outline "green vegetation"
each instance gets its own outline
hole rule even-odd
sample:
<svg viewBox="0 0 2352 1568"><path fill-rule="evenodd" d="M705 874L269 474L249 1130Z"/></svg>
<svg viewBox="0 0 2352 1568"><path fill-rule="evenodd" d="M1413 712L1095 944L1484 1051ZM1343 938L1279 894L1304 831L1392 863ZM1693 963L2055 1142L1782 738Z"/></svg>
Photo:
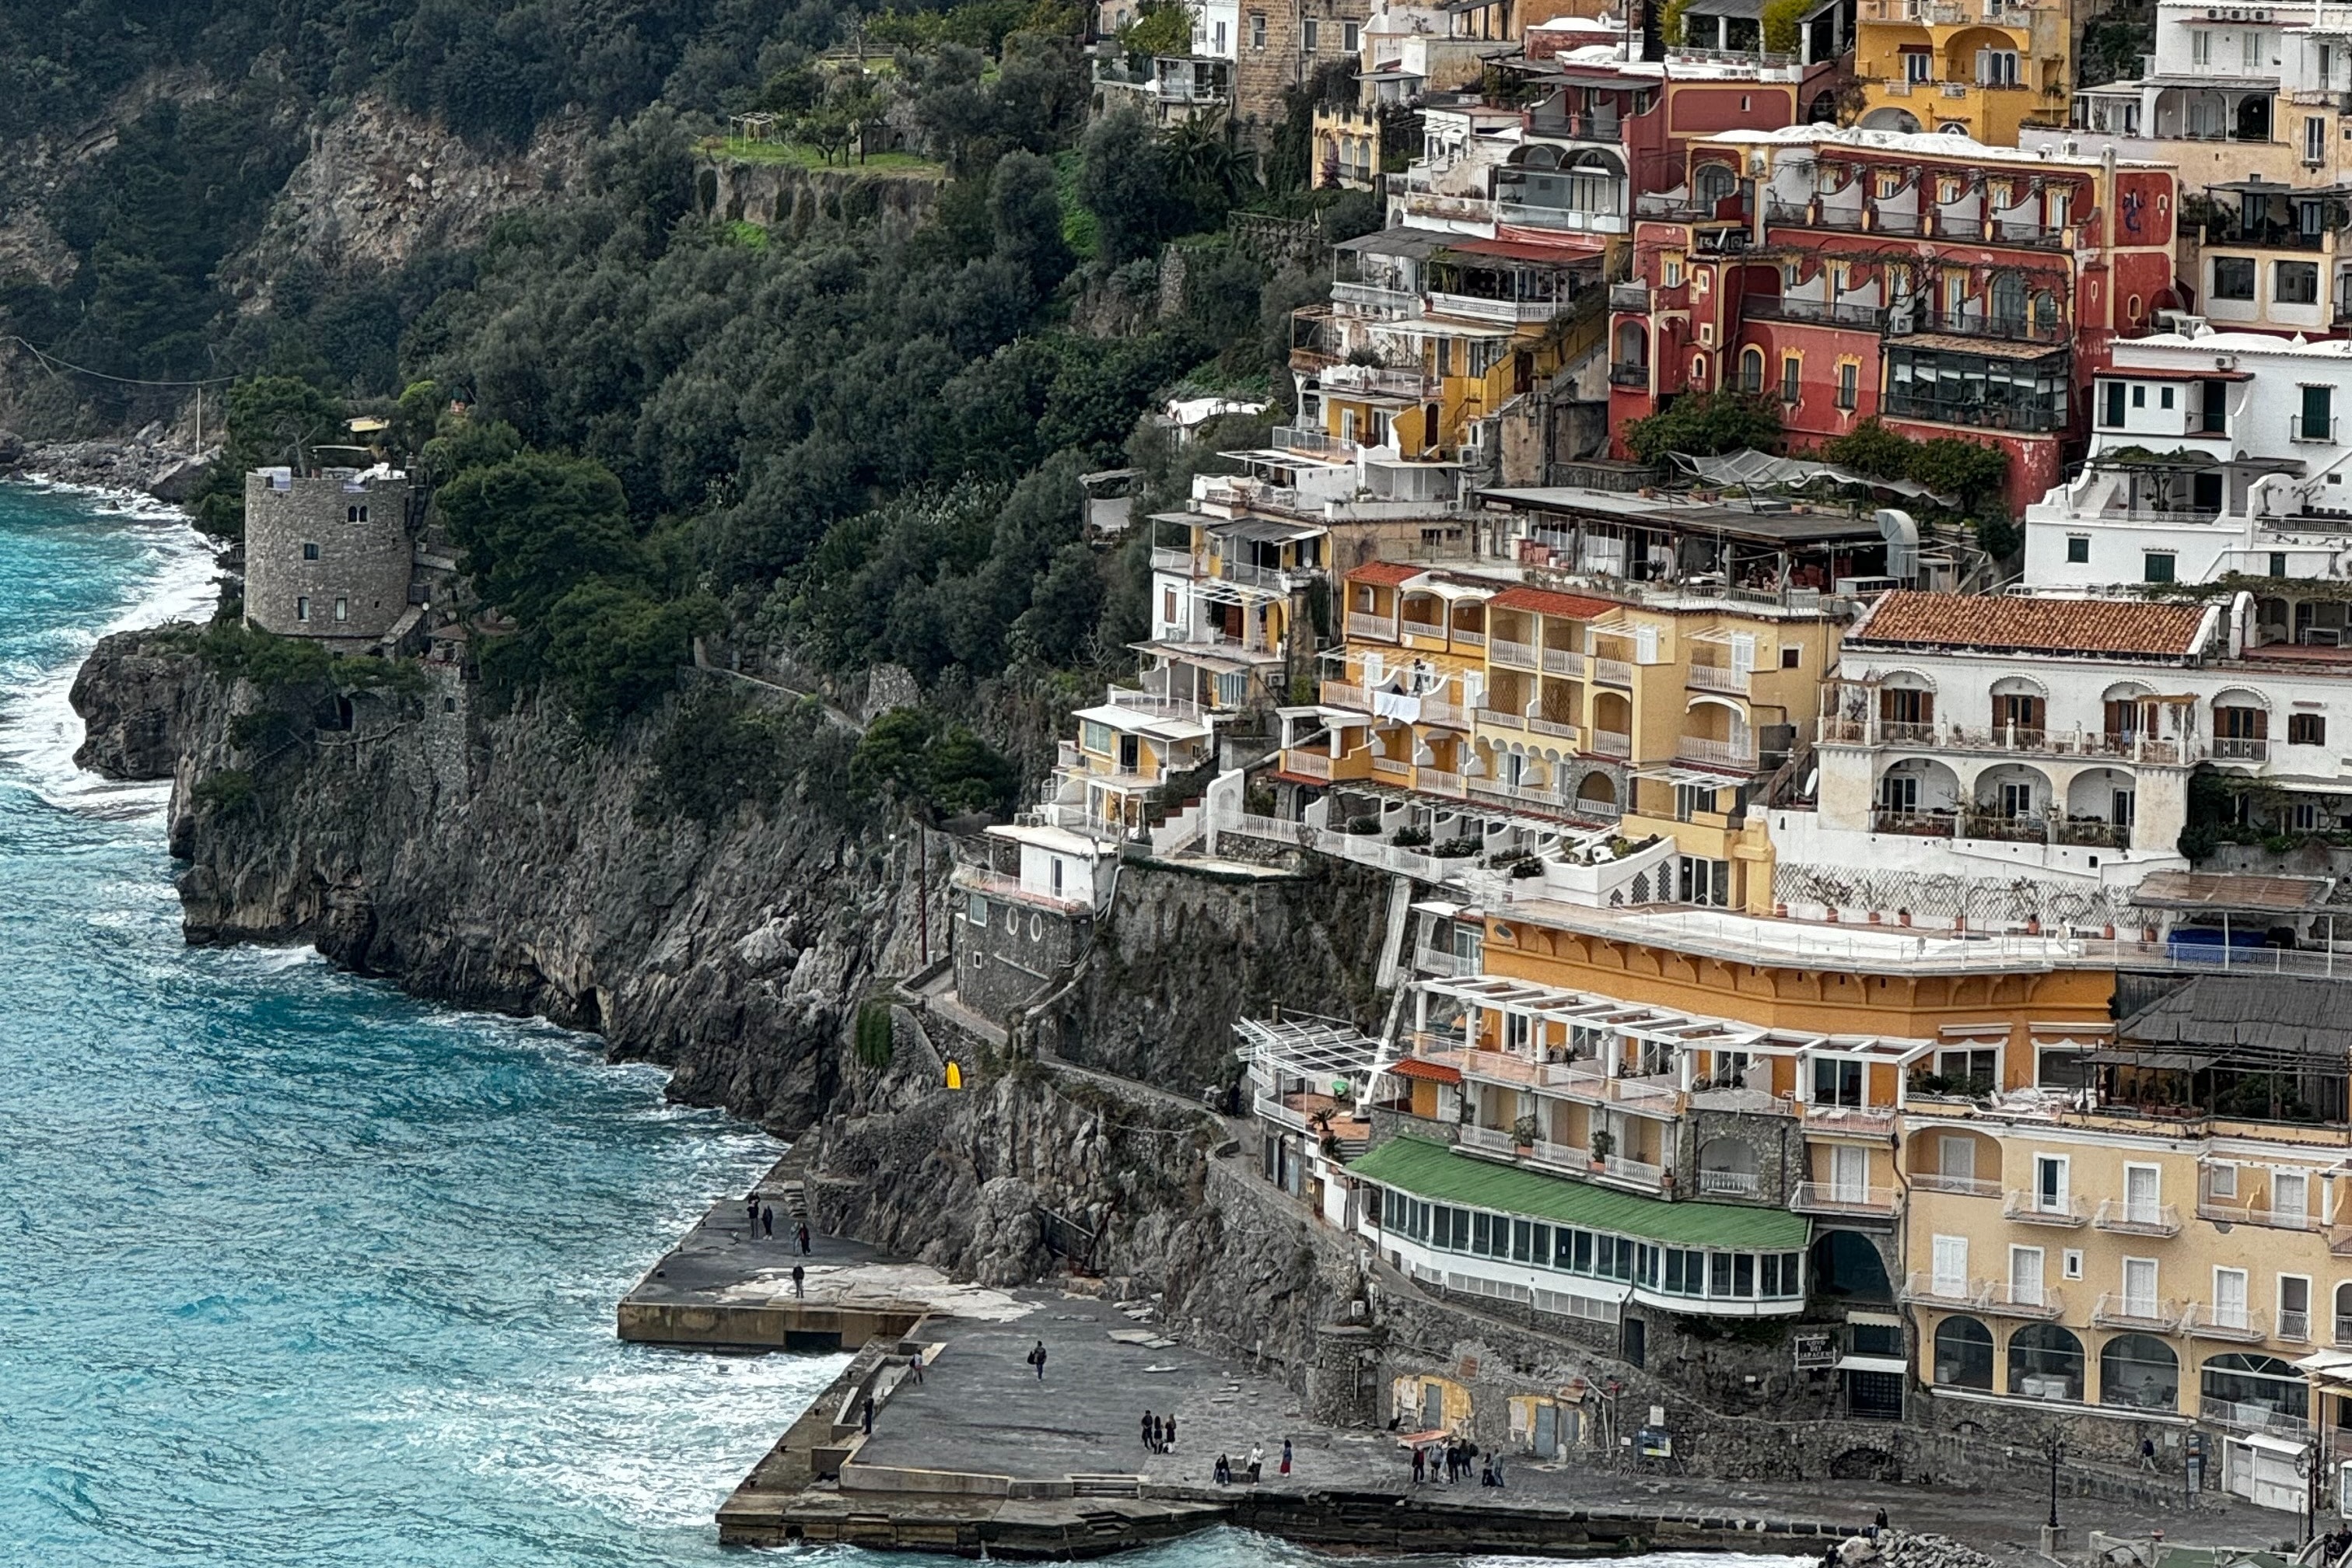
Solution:
<svg viewBox="0 0 2352 1568"><path fill-rule="evenodd" d="M1009 763L961 724L944 724L920 708L900 707L880 715L868 726L851 760L849 774L852 788L862 794L879 794L911 806L928 821L973 812L1002 812L1009 806L1014 779Z"/></svg>
<svg viewBox="0 0 2352 1568"><path fill-rule="evenodd" d="M1708 456L1750 448L1767 451L1780 442L1780 427L1777 405L1764 395L1722 391L1683 395L1656 414L1627 425L1624 433L1625 444L1638 460L1654 465L1665 462L1669 453Z"/></svg>
<svg viewBox="0 0 2352 1568"><path fill-rule="evenodd" d="M1801 25L1805 13L1810 7L1810 0L1765 0L1760 15L1760 30L1763 48L1769 51L1792 54L1799 51Z"/></svg>
<svg viewBox="0 0 2352 1568"><path fill-rule="evenodd" d="M862 1065L877 1071L887 1069L894 1056L894 1030L891 1006L887 1001L870 998L861 1005L856 1017L854 1045L855 1055Z"/></svg>
<svg viewBox="0 0 2352 1568"><path fill-rule="evenodd" d="M769 811L788 798L801 807L838 821L846 809L852 737L827 719L821 705L812 700L780 706L740 681L716 682L702 686L676 708L652 749L653 771L635 805L638 817L651 821L677 815L716 828L743 810Z"/></svg>
<svg viewBox="0 0 2352 1568"><path fill-rule="evenodd" d="M1917 441L1895 432L1874 418L1863 421L1853 430L1821 445L1818 457L1873 479L1911 480L1940 495L1956 498L1958 512L1969 518L1980 548L1995 561L2006 560L2022 547L2022 534L2000 500L2009 462L2008 452L1995 445L1953 437Z"/></svg>
<svg viewBox="0 0 2352 1568"><path fill-rule="evenodd" d="M735 137L708 139L698 146L706 153L737 163L790 165L808 169L829 166L833 160L823 149L812 144L790 142L758 142ZM917 174L931 177L944 177L944 165L904 152L886 151L860 156L854 161L856 168L880 173Z"/></svg>

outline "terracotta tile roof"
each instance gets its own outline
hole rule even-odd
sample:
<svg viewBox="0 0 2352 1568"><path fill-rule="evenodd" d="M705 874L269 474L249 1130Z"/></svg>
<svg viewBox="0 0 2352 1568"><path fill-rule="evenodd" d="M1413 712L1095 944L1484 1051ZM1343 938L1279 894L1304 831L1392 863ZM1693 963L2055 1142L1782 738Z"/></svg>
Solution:
<svg viewBox="0 0 2352 1568"><path fill-rule="evenodd" d="M1848 646L1905 645L2034 652L2179 657L2197 652L2209 609L2205 605L2132 600L1970 595L1895 591L1879 598L1847 637Z"/></svg>
<svg viewBox="0 0 2352 1568"><path fill-rule="evenodd" d="M1391 1070L1399 1076L1410 1079L1417 1079L1440 1084L1459 1084L1462 1080L1462 1074L1457 1068L1443 1064L1412 1058L1408 1058L1395 1063Z"/></svg>
<svg viewBox="0 0 2352 1568"><path fill-rule="evenodd" d="M1526 611L1580 619L1591 619L1619 607L1615 602L1529 587L1520 586L1508 589L1489 601L1489 608Z"/></svg>
<svg viewBox="0 0 2352 1568"><path fill-rule="evenodd" d="M1412 563L1376 561L1351 570L1346 575L1348 581L1370 583L1378 585L1397 586L1423 574L1426 568Z"/></svg>

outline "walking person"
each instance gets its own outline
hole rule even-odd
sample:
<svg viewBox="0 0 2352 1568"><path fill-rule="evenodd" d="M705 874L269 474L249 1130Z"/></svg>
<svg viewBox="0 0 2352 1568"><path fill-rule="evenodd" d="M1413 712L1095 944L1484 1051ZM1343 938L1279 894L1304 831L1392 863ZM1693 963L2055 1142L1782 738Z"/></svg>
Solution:
<svg viewBox="0 0 2352 1568"><path fill-rule="evenodd" d="M861 1412L863 1434L871 1436L875 1408L875 1400L869 1392L863 1400Z"/></svg>
<svg viewBox="0 0 2352 1568"><path fill-rule="evenodd" d="M800 1252L803 1255L809 1255L813 1252L811 1232L806 1221L802 1221L797 1227L797 1242Z"/></svg>
<svg viewBox="0 0 2352 1568"><path fill-rule="evenodd" d="M760 1204L756 1193L747 1195L745 1202L745 1210L747 1220L747 1234L756 1235L759 1222Z"/></svg>
<svg viewBox="0 0 2352 1568"><path fill-rule="evenodd" d="M1162 1424L1160 1418L1155 1415L1151 1418L1149 1435L1149 1447L1155 1452L1164 1452Z"/></svg>
<svg viewBox="0 0 2352 1568"><path fill-rule="evenodd" d="M772 1239L774 1216L772 1205L763 1205L761 1210L761 1229L763 1239Z"/></svg>
<svg viewBox="0 0 2352 1568"><path fill-rule="evenodd" d="M1147 1410L1143 1413L1140 1422L1140 1435L1143 1445L1149 1451L1154 1447L1153 1435L1154 1418L1150 1411Z"/></svg>
<svg viewBox="0 0 2352 1568"><path fill-rule="evenodd" d="M804 1298L804 1271L802 1266L796 1264L792 1272L792 1279L795 1298Z"/></svg>
<svg viewBox="0 0 2352 1568"><path fill-rule="evenodd" d="M1037 1380L1042 1383L1047 1358L1046 1349L1041 1339L1025 1359L1035 1369Z"/></svg>
<svg viewBox="0 0 2352 1568"><path fill-rule="evenodd" d="M1424 1450L1416 1444L1412 1452L1412 1482L1417 1486L1423 1482L1426 1464Z"/></svg>
<svg viewBox="0 0 2352 1568"><path fill-rule="evenodd" d="M1264 1454L1262 1445L1254 1442L1248 1459L1248 1479L1251 1485L1257 1485L1261 1480Z"/></svg>
<svg viewBox="0 0 2352 1568"><path fill-rule="evenodd" d="M912 1355L910 1366L914 1379L919 1387L923 1382L924 1359L922 1352L919 1349Z"/></svg>
<svg viewBox="0 0 2352 1568"><path fill-rule="evenodd" d="M1280 1477L1286 1478L1291 1474L1293 1459L1293 1451L1291 1440L1286 1436L1283 1442L1278 1471Z"/></svg>
<svg viewBox="0 0 2352 1568"><path fill-rule="evenodd" d="M2142 1471L2152 1472L2158 1468L2156 1458L2156 1448L2151 1437L2143 1436L2139 1448L2139 1468Z"/></svg>
<svg viewBox="0 0 2352 1568"><path fill-rule="evenodd" d="M1492 1463L1494 1486L1500 1489L1506 1486L1504 1460L1502 1454L1498 1453L1494 1456Z"/></svg>
<svg viewBox="0 0 2352 1568"><path fill-rule="evenodd" d="M1171 1412L1165 1419L1163 1432L1163 1452L1171 1453L1175 1451L1177 1425L1175 1417Z"/></svg>

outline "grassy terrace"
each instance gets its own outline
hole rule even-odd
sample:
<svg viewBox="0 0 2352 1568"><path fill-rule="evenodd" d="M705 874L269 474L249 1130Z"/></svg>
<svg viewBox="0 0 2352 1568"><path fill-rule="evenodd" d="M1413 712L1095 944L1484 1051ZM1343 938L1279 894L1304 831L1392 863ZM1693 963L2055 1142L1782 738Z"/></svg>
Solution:
<svg viewBox="0 0 2352 1568"><path fill-rule="evenodd" d="M737 138L710 138L700 142L700 151L712 157L738 163L790 165L810 170L831 168L941 179L947 174L942 164L905 153L888 152L875 153L860 161L853 155L847 163L828 163L815 146L788 142L751 142Z"/></svg>

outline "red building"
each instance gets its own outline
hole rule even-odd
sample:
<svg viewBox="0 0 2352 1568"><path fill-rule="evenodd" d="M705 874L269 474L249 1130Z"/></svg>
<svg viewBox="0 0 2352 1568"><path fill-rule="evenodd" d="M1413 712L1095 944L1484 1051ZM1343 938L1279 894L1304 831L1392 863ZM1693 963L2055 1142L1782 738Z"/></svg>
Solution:
<svg viewBox="0 0 2352 1568"><path fill-rule="evenodd" d="M2015 512L2059 482L2065 449L2087 429L2087 389L2116 337L2145 331L2154 310L2172 305L2177 181L2170 166L2066 158L1985 146L1955 137L1806 125L1775 131L1727 132L1692 142L1682 186L1636 202L1633 280L1612 292L1611 334L1611 427L1617 432L1683 393L1731 386L1777 398L1790 451L1802 451L1873 416L1916 439L1955 435L1998 444L2011 454L2007 498Z"/></svg>

